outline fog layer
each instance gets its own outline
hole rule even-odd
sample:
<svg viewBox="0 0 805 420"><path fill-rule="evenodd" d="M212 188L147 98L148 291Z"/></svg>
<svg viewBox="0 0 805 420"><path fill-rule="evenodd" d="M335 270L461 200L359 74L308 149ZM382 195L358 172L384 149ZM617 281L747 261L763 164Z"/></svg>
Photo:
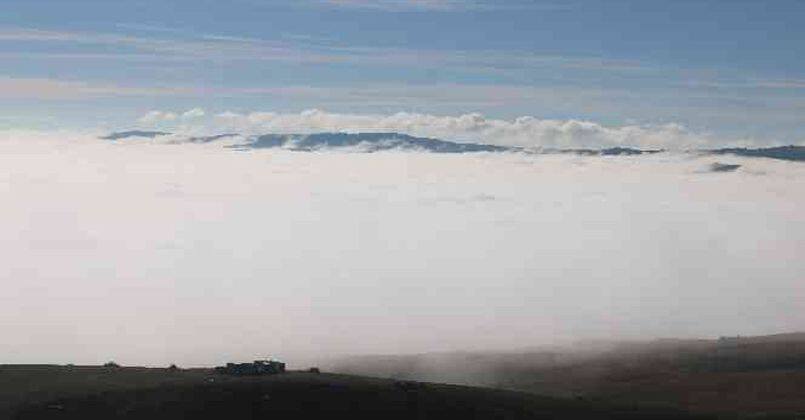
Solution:
<svg viewBox="0 0 805 420"><path fill-rule="evenodd" d="M718 162L742 166L731 172L710 172L713 158L671 154L629 157L533 156L506 153L450 155L404 152L364 154L335 152L305 153L277 150L231 151L214 144L113 143L72 135L3 134L0 138L0 347L1 363L97 363L112 359L124 364L201 365L272 355L302 364L335 355L519 348L594 338L637 338L759 334L805 328L805 164L721 156Z"/></svg>

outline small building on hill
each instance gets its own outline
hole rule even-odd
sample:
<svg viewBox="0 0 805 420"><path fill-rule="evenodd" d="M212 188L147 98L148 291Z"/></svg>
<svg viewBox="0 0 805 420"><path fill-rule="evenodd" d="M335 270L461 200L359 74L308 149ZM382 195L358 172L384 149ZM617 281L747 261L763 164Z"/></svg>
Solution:
<svg viewBox="0 0 805 420"><path fill-rule="evenodd" d="M214 368L217 373L241 376L247 376L266 375L284 373L285 371L285 363L274 360L257 360L251 363L229 363L225 366L221 366Z"/></svg>

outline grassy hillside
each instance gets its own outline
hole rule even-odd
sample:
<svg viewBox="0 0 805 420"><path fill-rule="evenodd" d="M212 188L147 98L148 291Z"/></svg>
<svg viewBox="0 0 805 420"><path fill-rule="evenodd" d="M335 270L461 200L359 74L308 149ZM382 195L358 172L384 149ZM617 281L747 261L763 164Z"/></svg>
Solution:
<svg viewBox="0 0 805 420"><path fill-rule="evenodd" d="M335 363L330 367L339 372L414 380L424 380L509 389L560 397L580 397L627 403L645 403L666 404L695 412L750 415L754 414L805 415L805 334L783 334L772 336L722 339L718 340L665 340L612 344L592 343L573 349L519 352L430 354L407 356L374 356L346 358Z"/></svg>
<svg viewBox="0 0 805 420"><path fill-rule="evenodd" d="M1 366L0 371L0 418L24 420L41 419L149 419L227 419L327 418L374 419L487 419L681 419L696 418L674 410L613 405L576 399L560 399L499 390L408 382L341 375L294 372L274 376L252 377L230 377L217 375L209 370L188 370L173 372L164 369L38 366Z"/></svg>

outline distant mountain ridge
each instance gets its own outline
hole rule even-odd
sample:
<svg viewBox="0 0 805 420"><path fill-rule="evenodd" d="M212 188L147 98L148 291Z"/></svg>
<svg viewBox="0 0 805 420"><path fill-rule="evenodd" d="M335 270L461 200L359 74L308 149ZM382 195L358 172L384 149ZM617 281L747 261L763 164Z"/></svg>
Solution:
<svg viewBox="0 0 805 420"><path fill-rule="evenodd" d="M722 155L727 154L750 157L763 157L775 159L795 161L805 161L805 146L798 146L790 145L786 146L763 148L731 148L713 149L706 151L712 154Z"/></svg>
<svg viewBox="0 0 805 420"><path fill-rule="evenodd" d="M522 148L475 143L461 143L430 138L418 137L397 133L318 133L316 134L269 134L257 136L253 142L244 146L251 148L270 148L281 147L292 150L305 151L310 151L329 148L355 148L360 151L369 152L388 150L419 150L437 153L501 152L512 151L521 151Z"/></svg>
<svg viewBox="0 0 805 420"><path fill-rule="evenodd" d="M660 149L640 149L625 147L565 149L532 149L515 146L506 146L475 142L458 142L391 132L367 132L363 133L323 132L311 134L270 134L242 136L246 142L226 147L242 150L276 148L297 151L313 151L333 149L347 149L358 152L368 153L391 150L418 151L449 154L487 152L510 152L552 154L574 154L588 156L632 156L665 152ZM797 161L805 161L805 146L790 146L762 148L726 148L698 150L693 151L709 155L734 155L746 157L762 157L780 160ZM113 133L100 138L107 140L122 140L132 138L147 138L152 139L173 134L166 132L133 130ZM185 140L193 143L207 143L239 136L236 132L216 135L193 137L189 137ZM718 169L724 171L727 167Z"/></svg>
<svg viewBox="0 0 805 420"><path fill-rule="evenodd" d="M114 132L100 138L104 140L116 140L139 137L144 138L150 138L152 139L161 136L170 135L172 134L168 132L152 131L132 130L130 131Z"/></svg>

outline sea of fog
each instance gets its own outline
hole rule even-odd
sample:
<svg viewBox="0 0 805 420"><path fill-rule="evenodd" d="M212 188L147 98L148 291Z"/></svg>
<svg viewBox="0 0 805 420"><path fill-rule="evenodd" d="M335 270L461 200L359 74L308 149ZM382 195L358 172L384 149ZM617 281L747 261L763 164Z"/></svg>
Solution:
<svg viewBox="0 0 805 420"><path fill-rule="evenodd" d="M764 159L668 153L646 156L593 157L507 153L435 154L416 152L293 152L279 149L240 151L223 148L221 144L159 144L146 141L106 142L85 135L10 133L0 136L0 350L4 363L95 363L204 365L273 355L295 363L311 363L333 355L521 348L600 338L696 337L805 330L805 164ZM714 162L743 165L732 172L710 172Z"/></svg>

